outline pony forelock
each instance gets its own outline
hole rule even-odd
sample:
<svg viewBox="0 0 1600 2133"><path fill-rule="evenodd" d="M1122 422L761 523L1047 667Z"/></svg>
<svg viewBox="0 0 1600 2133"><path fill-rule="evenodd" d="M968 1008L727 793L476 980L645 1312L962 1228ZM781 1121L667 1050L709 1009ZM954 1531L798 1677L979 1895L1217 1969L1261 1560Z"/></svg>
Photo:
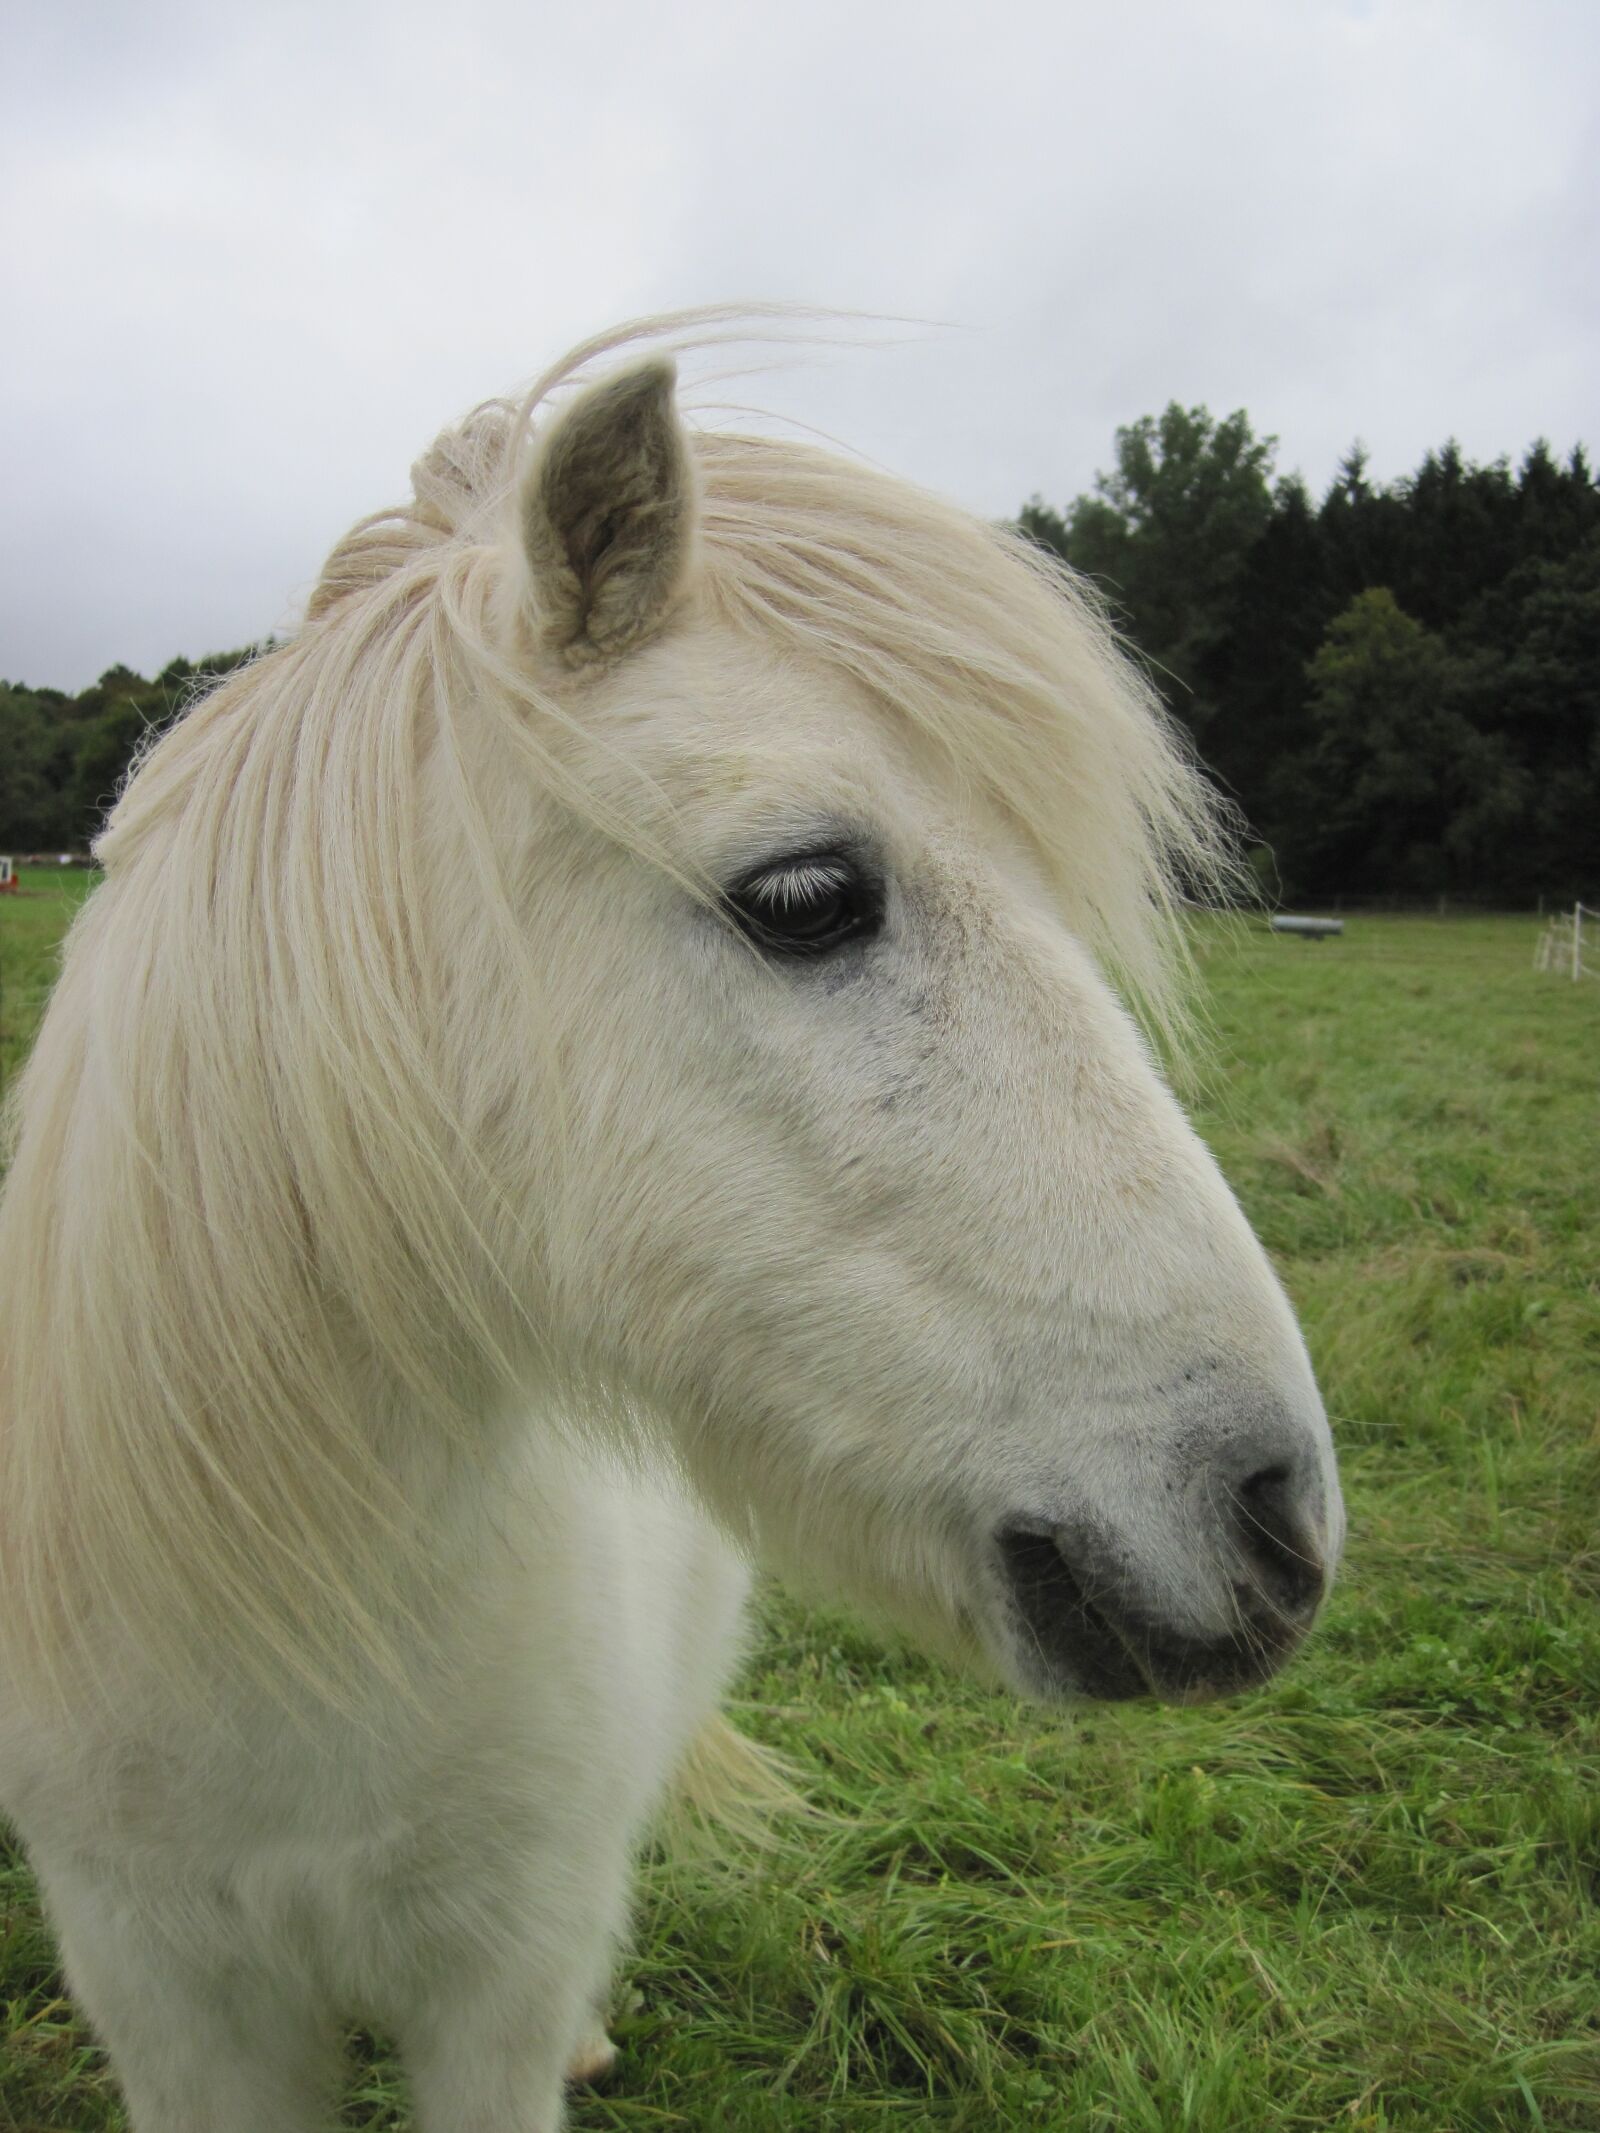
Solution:
<svg viewBox="0 0 1600 2133"><path fill-rule="evenodd" d="M108 876L75 926L57 999L16 1096L15 1156L0 1216L0 1633L17 1673L81 1694L99 1663L86 1625L116 1623L183 1678L196 1650L224 1650L263 1679L337 1697L362 1670L402 1677L395 1646L427 1608L426 1555L386 1437L391 1409L418 1402L440 1418L440 1489L485 1408L523 1397L542 1348L519 1271L525 1259L515 1203L452 1095L438 1034L466 990L528 984L525 951L464 727L487 715L552 797L663 865L648 806L632 814L582 775L575 714L507 632L510 500L535 434L566 387L633 345L710 346L728 331L723 314L655 321L585 344L518 401L493 401L441 436L414 468L410 502L355 526L325 563L300 631L200 701L138 766L97 848ZM1228 844L1212 794L1086 589L1023 539L882 473L789 438L697 430L692 441L701 494L700 597L727 625L848 675L1017 827L1047 869L1067 919L1159 1031L1181 1023L1183 901L1229 880ZM442 894L437 880L440 819L470 864Z"/></svg>

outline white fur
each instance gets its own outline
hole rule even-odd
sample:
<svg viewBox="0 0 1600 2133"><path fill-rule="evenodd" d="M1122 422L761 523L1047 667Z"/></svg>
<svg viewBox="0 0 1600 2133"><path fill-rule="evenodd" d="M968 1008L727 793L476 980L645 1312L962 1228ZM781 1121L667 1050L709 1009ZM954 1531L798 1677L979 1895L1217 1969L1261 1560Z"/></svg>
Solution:
<svg viewBox="0 0 1600 2133"><path fill-rule="evenodd" d="M1293 1319L1241 1214L1159 1077L1105 970L1170 1024L1180 884L1219 866L1207 797L1085 596L1017 542L895 482L793 444L673 432L660 364L551 414L576 358L516 408L487 407L418 465L413 504L358 526L330 559L302 635L226 684L155 748L123 796L20 1097L0 1254L0 1794L31 1850L81 1998L109 2042L140 2133L302 2133L318 2123L338 2023L361 2016L397 2033L425 2133L551 2133L565 2066L592 2030L639 1827L727 1681L750 1552L889 1614L944 1650L1021 1679L987 1549L999 1521L1068 1504L1116 1527L1130 1577L1197 1636L1229 1631L1229 1564L1193 1503L1163 1492L1175 1433L1266 1399L1310 1449L1328 1558L1341 1522L1325 1427ZM722 920L718 888L755 863L842 833L871 842L890 882L887 926L864 968L775 967ZM642 454L605 411L644 407L654 424ZM1206 1409L1173 1393L1198 1371Z"/></svg>
<svg viewBox="0 0 1600 2133"><path fill-rule="evenodd" d="M492 1467L434 1498L434 1570L449 1611L422 1608L408 1650L411 1696L402 1702L380 1686L339 1717L293 1696L276 1702L214 1671L203 1715L128 1657L122 1694L78 1713L69 1728L13 1712L5 1733L5 1796L29 1843L76 1993L109 2044L139 2133L287 2133L324 2124L342 2025L360 2015L389 2029L407 2057L421 2126L477 2133L558 2123L562 2072L602 2021L610 1958L625 1920L631 1851L665 1777L725 1687L747 1580L741 1567L693 1509L604 1462L571 1461L519 1428Z"/></svg>

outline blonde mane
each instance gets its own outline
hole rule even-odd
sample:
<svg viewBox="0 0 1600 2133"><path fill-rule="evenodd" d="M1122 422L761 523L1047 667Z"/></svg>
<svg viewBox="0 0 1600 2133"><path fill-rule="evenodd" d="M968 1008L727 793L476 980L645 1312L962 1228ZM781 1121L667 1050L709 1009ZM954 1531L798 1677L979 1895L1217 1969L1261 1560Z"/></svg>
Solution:
<svg viewBox="0 0 1600 2133"><path fill-rule="evenodd" d="M384 1404L423 1403L460 1446L466 1419L523 1388L538 1350L512 1198L485 1137L452 1093L438 1034L470 988L526 985L525 952L473 772L468 719L487 718L547 792L650 855L650 820L598 802L557 677L519 656L508 620L509 498L551 399L616 349L685 330L672 321L590 344L544 377L522 403L492 403L440 438L414 470L412 501L357 525L327 560L299 635L223 683L139 764L97 848L107 875L74 930L58 995L16 1098L15 1151L0 1227L0 1634L20 1678L79 1682L94 1675L87 1624L112 1620L182 1673L196 1647L226 1648L259 1677L337 1695L356 1666L389 1669L396 1628L415 1604L413 1515L393 1476ZM700 600L727 623L848 674L1016 823L1050 874L1070 923L1158 1028L1178 1018L1182 898L1227 872L1214 802L1086 590L1019 537L880 473L790 440L702 431L693 441L701 493Z"/></svg>

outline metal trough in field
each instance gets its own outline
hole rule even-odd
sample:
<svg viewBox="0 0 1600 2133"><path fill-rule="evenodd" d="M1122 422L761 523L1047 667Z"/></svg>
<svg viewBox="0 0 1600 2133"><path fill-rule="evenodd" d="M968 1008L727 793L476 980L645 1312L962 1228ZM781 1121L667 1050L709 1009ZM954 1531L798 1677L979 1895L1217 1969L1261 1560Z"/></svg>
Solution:
<svg viewBox="0 0 1600 2133"><path fill-rule="evenodd" d="M1343 931L1342 919L1301 916L1275 915L1269 920L1272 931L1313 939L1320 939L1341 935Z"/></svg>

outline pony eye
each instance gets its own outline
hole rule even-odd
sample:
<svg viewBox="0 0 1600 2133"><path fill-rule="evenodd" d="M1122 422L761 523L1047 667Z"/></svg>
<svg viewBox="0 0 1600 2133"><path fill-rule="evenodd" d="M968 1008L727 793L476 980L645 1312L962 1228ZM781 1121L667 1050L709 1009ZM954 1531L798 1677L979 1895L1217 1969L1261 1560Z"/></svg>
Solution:
<svg viewBox="0 0 1600 2133"><path fill-rule="evenodd" d="M742 877L726 891L725 902L730 915L749 939L770 953L788 956L816 956L876 934L882 925L883 903L880 886L848 855L834 851L804 854L766 863Z"/></svg>

